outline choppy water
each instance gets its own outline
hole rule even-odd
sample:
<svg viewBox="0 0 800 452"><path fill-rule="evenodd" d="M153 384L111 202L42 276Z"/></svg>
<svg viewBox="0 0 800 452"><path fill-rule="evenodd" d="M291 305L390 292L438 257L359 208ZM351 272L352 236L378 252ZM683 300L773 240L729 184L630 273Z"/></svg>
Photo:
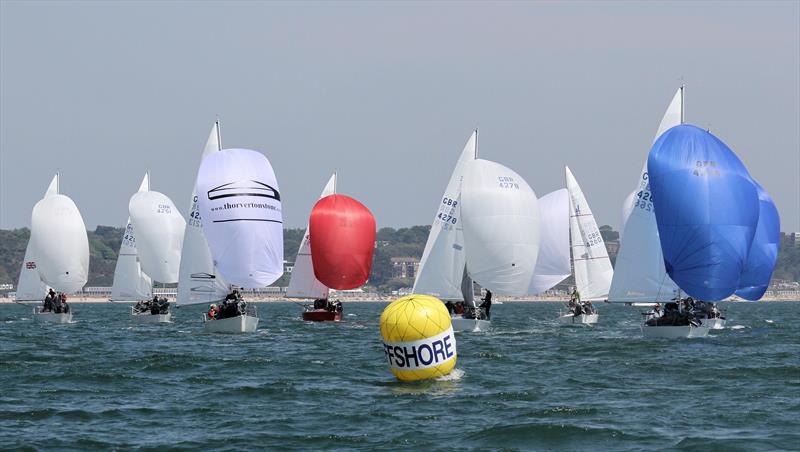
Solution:
<svg viewBox="0 0 800 452"><path fill-rule="evenodd" d="M176 310L176 324L165 326L132 325L127 305L74 304L76 324L42 325L32 322L29 307L0 304L0 448L162 448L238 450L259 448L344 449L463 449L467 448L632 450L674 448L688 450L798 449L800 440L800 303L725 304L729 327L705 339L663 341L642 339L639 329L640 316L636 308L602 305L598 327L559 327L554 321L559 303L508 303L493 307L493 331L458 335L457 378L412 384L395 382L385 362L377 323L383 303L347 303L345 323L312 324L299 321L300 307L289 303L259 304L262 321L258 334L231 336L202 334L200 320L201 306Z"/></svg>

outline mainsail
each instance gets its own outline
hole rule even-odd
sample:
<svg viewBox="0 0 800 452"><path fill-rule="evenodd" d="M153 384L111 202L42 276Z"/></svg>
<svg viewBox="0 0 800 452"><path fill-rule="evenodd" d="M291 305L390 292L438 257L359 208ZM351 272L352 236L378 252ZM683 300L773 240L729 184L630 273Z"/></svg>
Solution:
<svg viewBox="0 0 800 452"><path fill-rule="evenodd" d="M136 237L134 227L129 216L119 251L114 274L111 299L115 301L130 301L146 299L152 297L152 279L143 272L139 261L136 243ZM149 190L149 175L146 173L139 187L139 192Z"/></svg>
<svg viewBox="0 0 800 452"><path fill-rule="evenodd" d="M528 292L530 294L538 294L550 289L568 277L571 273L569 227L570 214L569 205L569 197L567 189L560 189L542 196L538 201L540 213L540 243L538 256L534 273Z"/></svg>
<svg viewBox="0 0 800 452"><path fill-rule="evenodd" d="M88 238L84 222L76 204L68 197L58 193L58 174L51 183L47 193L33 208L31 224L31 246L33 254L36 258L38 272L42 281L59 292L74 293L81 290L88 280L89 256Z"/></svg>
<svg viewBox="0 0 800 452"><path fill-rule="evenodd" d="M209 247L202 230L202 222L197 202L196 181L192 191L192 198L189 211L187 216L179 270L179 281L176 301L178 305L185 305L201 303L210 303L222 300L228 294L228 285L217 271L214 266ZM221 150L221 141L219 129L219 122L215 122L210 133L202 154L201 159L216 152Z"/></svg>
<svg viewBox="0 0 800 452"><path fill-rule="evenodd" d="M329 288L319 281L314 275L314 269L311 256L311 251L309 237L309 228L307 227L296 256L289 284L286 290L286 296L292 298L328 299ZM336 181L336 174L334 173L329 180L320 195L320 199L335 193Z"/></svg>
<svg viewBox="0 0 800 452"><path fill-rule="evenodd" d="M565 167L566 186L569 193L571 247L576 286L582 300L588 300L592 301L605 300L608 296L609 288L614 274L605 245L591 210L580 187L569 168Z"/></svg>
<svg viewBox="0 0 800 452"><path fill-rule="evenodd" d="M200 215L203 220L202 229L207 240L217 269L230 284L245 288L258 288L267 286L283 275L283 237L281 200L277 180L268 159L259 152L243 149L226 149L204 157L198 173L196 190Z"/></svg>
<svg viewBox="0 0 800 452"><path fill-rule="evenodd" d="M659 241L653 201L651 193L646 161L640 174L634 197L628 197L630 204L623 207L624 223L622 227L620 245L616 259L613 278L609 289L608 302L659 302L673 299L678 293L678 286L667 276ZM667 130L682 123L683 113L683 86L676 93L663 117L654 140L655 141Z"/></svg>
<svg viewBox="0 0 800 452"><path fill-rule="evenodd" d="M429 294L444 300L463 300L465 295L462 291L462 282L465 277L466 258L464 251L464 239L461 221L461 195L464 167L466 163L476 158L477 131L475 130L468 140L458 160L444 192L439 201L437 209L419 266L413 290L414 293ZM471 279L468 287L471 289Z"/></svg>

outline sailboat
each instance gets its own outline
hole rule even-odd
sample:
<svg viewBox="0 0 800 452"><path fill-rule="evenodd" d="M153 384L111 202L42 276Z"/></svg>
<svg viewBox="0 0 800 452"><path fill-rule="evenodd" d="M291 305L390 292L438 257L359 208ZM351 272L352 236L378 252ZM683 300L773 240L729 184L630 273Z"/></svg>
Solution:
<svg viewBox="0 0 800 452"><path fill-rule="evenodd" d="M577 298L570 311L558 317L561 323L574 324L596 324L599 314L590 302L606 300L614 273L604 242L594 217L582 191L570 169L565 167L566 184L569 195L569 227L571 243L572 266L574 270Z"/></svg>
<svg viewBox="0 0 800 452"><path fill-rule="evenodd" d="M186 223L172 201L165 195L159 192L150 190L149 173L144 177L139 191L132 196L129 202L129 215L132 231L136 231L134 237L137 254L142 273L151 279L165 284L178 282L178 273L181 256L181 249ZM165 299L160 306L148 306L146 310L138 310L134 307L131 308L131 314L135 320L151 323L168 323L172 317ZM130 275L139 277L137 282L141 283L141 275Z"/></svg>
<svg viewBox="0 0 800 452"><path fill-rule="evenodd" d="M45 285L64 295L80 291L88 280L89 250L87 232L81 215L73 200L59 192L59 173L52 180L43 199L36 203L32 212L30 240L26 252L26 270L34 270L38 273L39 283L32 273L21 274L22 294L24 298L33 296L32 291L40 284ZM39 321L59 323L68 323L72 321L72 310L65 312L44 311L38 306L34 311L34 318ZM40 295L40 299L45 297L44 290Z"/></svg>
<svg viewBox="0 0 800 452"><path fill-rule="evenodd" d="M190 206L186 219L186 224L181 252L178 287L176 303L178 307L196 304L209 304L222 302L230 291L229 287L215 267L207 241L203 233L195 182L192 191ZM201 155L201 160L206 157L221 150L220 122L215 120Z"/></svg>
<svg viewBox="0 0 800 452"><path fill-rule="evenodd" d="M312 210L309 225L300 244L286 295L290 298L313 299L314 305L306 305L302 317L308 321L342 321L343 308L340 302L329 302L329 288L344 290L354 289L364 284L369 277L373 255L376 230L374 218L369 210L356 200L336 193L336 184L337 176L334 172L323 190L319 200Z"/></svg>
<svg viewBox="0 0 800 452"><path fill-rule="evenodd" d="M203 234L208 244L216 271L233 287L249 289L266 287L283 275L283 239L281 198L276 177L270 163L264 155L256 151L244 149L224 149L210 154L204 157L198 172L195 190ZM204 319L204 330L208 332L255 332L259 320L254 305L246 303L237 296L238 289L226 298L225 308L213 317L206 315ZM232 310L230 315L225 314L230 306Z"/></svg>
<svg viewBox="0 0 800 452"><path fill-rule="evenodd" d="M654 207L661 247L667 274L689 298L672 307L668 304L662 317L648 320L642 328L646 337L692 336L695 326L693 298L712 303L728 297L740 288L740 282L757 228L760 208L757 188L744 165L730 148L710 132L688 124L681 124L670 129L659 137L650 152L647 165L651 191L657 202ZM688 325L669 321L682 315L689 316ZM699 327L707 332L710 326L703 323L703 317L698 317Z"/></svg>
<svg viewBox="0 0 800 452"><path fill-rule="evenodd" d="M457 162L438 207L420 264L413 291L417 293L430 294L448 302L457 301L452 321L454 331L481 331L490 327L490 314L478 306L474 297L474 281L487 290L487 307L490 307L490 293L517 296L526 294L532 279L537 260L539 244L539 210L535 194L525 180L512 170L494 162L477 158L477 129L469 139Z"/></svg>

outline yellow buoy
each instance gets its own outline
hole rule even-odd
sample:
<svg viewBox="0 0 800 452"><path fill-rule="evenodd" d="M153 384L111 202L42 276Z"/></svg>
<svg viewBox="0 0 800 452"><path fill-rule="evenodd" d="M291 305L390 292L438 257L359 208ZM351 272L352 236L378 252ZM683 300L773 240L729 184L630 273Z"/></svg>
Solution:
<svg viewBox="0 0 800 452"><path fill-rule="evenodd" d="M380 329L384 344L385 354L392 372L399 380L406 381L420 380L448 375L455 366L457 357L456 348L456 341L453 333L450 316L442 301L432 296L412 294L395 300L384 309L380 319Z"/></svg>

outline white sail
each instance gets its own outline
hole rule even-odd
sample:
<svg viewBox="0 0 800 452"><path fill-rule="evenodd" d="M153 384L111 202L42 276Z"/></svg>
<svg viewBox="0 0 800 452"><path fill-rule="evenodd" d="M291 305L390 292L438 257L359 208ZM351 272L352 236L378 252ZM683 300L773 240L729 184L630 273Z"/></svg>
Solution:
<svg viewBox="0 0 800 452"><path fill-rule="evenodd" d="M267 286L283 275L283 245L282 208L277 180L268 159L259 152L243 149L226 149L206 156L203 160L198 173L196 189L204 234L207 240L217 269L229 283L246 288L257 288Z"/></svg>
<svg viewBox="0 0 800 452"><path fill-rule="evenodd" d="M317 280L314 274L309 236L309 229L307 227L299 248L293 267L289 284L286 290L286 297L297 298L328 299L329 288L321 282ZM331 177L320 195L320 199L335 193L336 179L335 172Z"/></svg>
<svg viewBox="0 0 800 452"><path fill-rule="evenodd" d="M461 192L464 164L475 159L477 131L471 135L458 160L444 192L438 203L437 210L418 269L413 290L414 293L432 295L444 300L463 300L462 283L466 262L463 231L461 220Z"/></svg>
<svg viewBox="0 0 800 452"><path fill-rule="evenodd" d="M608 302L659 302L674 298L678 292L678 287L669 277L664 266L663 257L650 190L646 159L634 195L629 203L623 210L630 210L622 230L620 244L615 265L615 275L609 291ZM682 122L683 102L682 86L673 98L660 124L654 142L666 131Z"/></svg>
<svg viewBox="0 0 800 452"><path fill-rule="evenodd" d="M466 162L464 169L464 178L461 196L461 216L466 254L467 268L471 277L483 287L497 294L519 296L527 294L536 264L540 239L538 202L534 192L522 177L509 168L488 160L476 159Z"/></svg>
<svg viewBox="0 0 800 452"><path fill-rule="evenodd" d="M15 299L17 302L26 301L42 301L50 288L41 280L37 267L37 263L32 250L31 242L29 239L23 261L17 286Z"/></svg>
<svg viewBox="0 0 800 452"><path fill-rule="evenodd" d="M594 301L607 299L610 285L614 274L606 248L595 219L582 191L569 168L565 167L566 186L569 193L571 250L576 286L582 300L589 300Z"/></svg>
<svg viewBox="0 0 800 452"><path fill-rule="evenodd" d="M186 223L171 200L164 194L154 191L140 191L132 196L129 203L129 214L136 233L136 246L143 271L154 280L164 283L173 283L178 282L178 276L183 238Z"/></svg>
<svg viewBox="0 0 800 452"><path fill-rule="evenodd" d="M639 190L634 190L628 195L623 203L622 214L622 220L620 226L620 241L624 231L625 225L626 225L634 206L634 200L636 197Z"/></svg>
<svg viewBox="0 0 800 452"><path fill-rule="evenodd" d="M137 251L134 227L129 217L119 250L113 279L111 301L132 301L152 298L152 280L142 270ZM149 175L146 173L140 185L139 192L149 190Z"/></svg>
<svg viewBox="0 0 800 452"><path fill-rule="evenodd" d="M81 215L75 203L68 197L58 193L58 175L56 175L45 197L33 207L31 225L31 248L37 262L37 267L41 280L59 292L73 293L81 290L88 280L89 250L87 232Z"/></svg>
<svg viewBox="0 0 800 452"><path fill-rule="evenodd" d="M528 290L528 294L539 294L557 285L571 274L569 226L570 211L568 193L567 189L560 189L543 196L538 201L540 213L540 245L534 274Z"/></svg>
<svg viewBox="0 0 800 452"><path fill-rule="evenodd" d="M228 293L228 285L214 267L212 256L202 229L202 224L197 201L197 194L193 185L190 208L187 216L179 272L179 279L176 303L180 305L187 305L201 303L210 303L222 300ZM222 149L218 122L215 122L210 133L202 154L201 159Z"/></svg>

